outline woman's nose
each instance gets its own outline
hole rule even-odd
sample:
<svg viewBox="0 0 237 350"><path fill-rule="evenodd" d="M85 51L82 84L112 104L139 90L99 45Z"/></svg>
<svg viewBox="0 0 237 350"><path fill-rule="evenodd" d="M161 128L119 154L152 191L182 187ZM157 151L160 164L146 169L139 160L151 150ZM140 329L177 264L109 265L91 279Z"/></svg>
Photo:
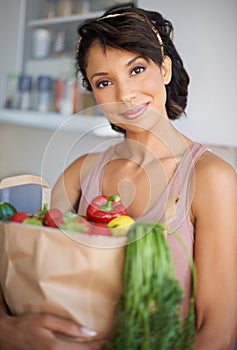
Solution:
<svg viewBox="0 0 237 350"><path fill-rule="evenodd" d="M135 88L132 84L125 81L124 81L117 83L117 100L118 102L129 103L135 103L136 97L136 92Z"/></svg>

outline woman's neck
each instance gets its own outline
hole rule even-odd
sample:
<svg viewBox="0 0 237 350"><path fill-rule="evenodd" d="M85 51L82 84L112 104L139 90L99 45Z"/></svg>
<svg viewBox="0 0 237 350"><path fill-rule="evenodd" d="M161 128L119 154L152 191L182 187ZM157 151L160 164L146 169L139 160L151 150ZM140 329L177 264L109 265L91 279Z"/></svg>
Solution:
<svg viewBox="0 0 237 350"><path fill-rule="evenodd" d="M168 119L164 118L160 118L159 122L155 126L152 130L142 130L141 132L137 132L127 131L126 136L126 140L117 148L117 152L121 155L135 160L141 164L146 160L149 160L150 157L155 157L161 160L163 159L174 158L176 159L181 157L185 152L187 148L192 142L192 141L180 133L171 123Z"/></svg>

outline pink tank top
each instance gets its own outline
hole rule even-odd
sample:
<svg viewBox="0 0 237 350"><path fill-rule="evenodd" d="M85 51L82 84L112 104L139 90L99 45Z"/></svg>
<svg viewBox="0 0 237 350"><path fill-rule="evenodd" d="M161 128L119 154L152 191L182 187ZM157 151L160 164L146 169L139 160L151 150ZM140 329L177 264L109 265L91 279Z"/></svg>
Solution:
<svg viewBox="0 0 237 350"><path fill-rule="evenodd" d="M196 143L192 143L183 156L179 164L166 189L160 197L158 202L152 209L141 216L134 219L137 221L158 221L165 222L165 211L168 199L174 197L178 198L175 210L175 214L169 224L170 229L167 235L167 239L173 255L177 277L184 290L185 296L183 306L183 317L187 314L189 307L189 301L192 291L192 275L188 256L180 242L172 232L176 231L180 236L187 249L189 255L193 257L194 228L190 219L190 206L192 201L191 184L193 178L195 165L204 152L207 150L207 146ZM78 213L84 216L86 215L86 209L88 205L94 197L102 194L102 182L105 165L115 158L114 151L115 146L112 146L98 156L95 162L83 180L81 185L82 191Z"/></svg>

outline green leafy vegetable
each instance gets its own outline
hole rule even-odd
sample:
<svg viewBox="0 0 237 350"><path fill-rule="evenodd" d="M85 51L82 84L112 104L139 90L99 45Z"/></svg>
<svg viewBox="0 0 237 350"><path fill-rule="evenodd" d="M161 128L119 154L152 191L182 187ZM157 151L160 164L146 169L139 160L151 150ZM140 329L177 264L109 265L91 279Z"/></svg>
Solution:
<svg viewBox="0 0 237 350"><path fill-rule="evenodd" d="M43 226L43 224L41 220L34 216L33 217L29 217L24 219L23 222L23 224L27 224L37 226Z"/></svg>
<svg viewBox="0 0 237 350"><path fill-rule="evenodd" d="M183 298L183 291L175 275L175 271L171 252L164 234L165 227L159 223L144 223L138 222L133 225L128 234L128 244L126 248L126 257L124 279L124 291L121 297L117 331L113 342L107 345L106 350L185 350L192 349L195 333L194 300L190 299L190 310L185 322L181 318L181 306Z"/></svg>
<svg viewBox="0 0 237 350"><path fill-rule="evenodd" d="M43 206L43 208L36 213L35 216L36 217L40 220L43 220L45 215L48 210L48 205L46 202Z"/></svg>
<svg viewBox="0 0 237 350"><path fill-rule="evenodd" d="M85 232L88 230L89 224L87 221L76 213L68 211L69 212L64 213L63 218L63 222L60 226L61 229L76 232Z"/></svg>

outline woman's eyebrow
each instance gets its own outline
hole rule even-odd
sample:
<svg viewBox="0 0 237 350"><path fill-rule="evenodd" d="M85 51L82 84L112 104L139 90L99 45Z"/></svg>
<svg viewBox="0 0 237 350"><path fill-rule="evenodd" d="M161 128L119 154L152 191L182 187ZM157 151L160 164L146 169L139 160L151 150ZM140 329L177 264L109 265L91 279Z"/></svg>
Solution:
<svg viewBox="0 0 237 350"><path fill-rule="evenodd" d="M108 75L108 72L96 72L98 73L94 73L90 78L91 81L94 77L98 77Z"/></svg>
<svg viewBox="0 0 237 350"><path fill-rule="evenodd" d="M133 58L128 62L126 66L128 67L132 65L135 61L141 58L144 59L144 56L140 55L138 56L137 56Z"/></svg>
<svg viewBox="0 0 237 350"><path fill-rule="evenodd" d="M97 72L91 75L93 76L90 77L90 81L91 80L95 77L105 76L109 74L108 72ZM128 67L129 67L137 60L141 58L145 59L143 58L145 57L140 55L138 56L137 56L133 58L129 61L128 62L126 65Z"/></svg>

